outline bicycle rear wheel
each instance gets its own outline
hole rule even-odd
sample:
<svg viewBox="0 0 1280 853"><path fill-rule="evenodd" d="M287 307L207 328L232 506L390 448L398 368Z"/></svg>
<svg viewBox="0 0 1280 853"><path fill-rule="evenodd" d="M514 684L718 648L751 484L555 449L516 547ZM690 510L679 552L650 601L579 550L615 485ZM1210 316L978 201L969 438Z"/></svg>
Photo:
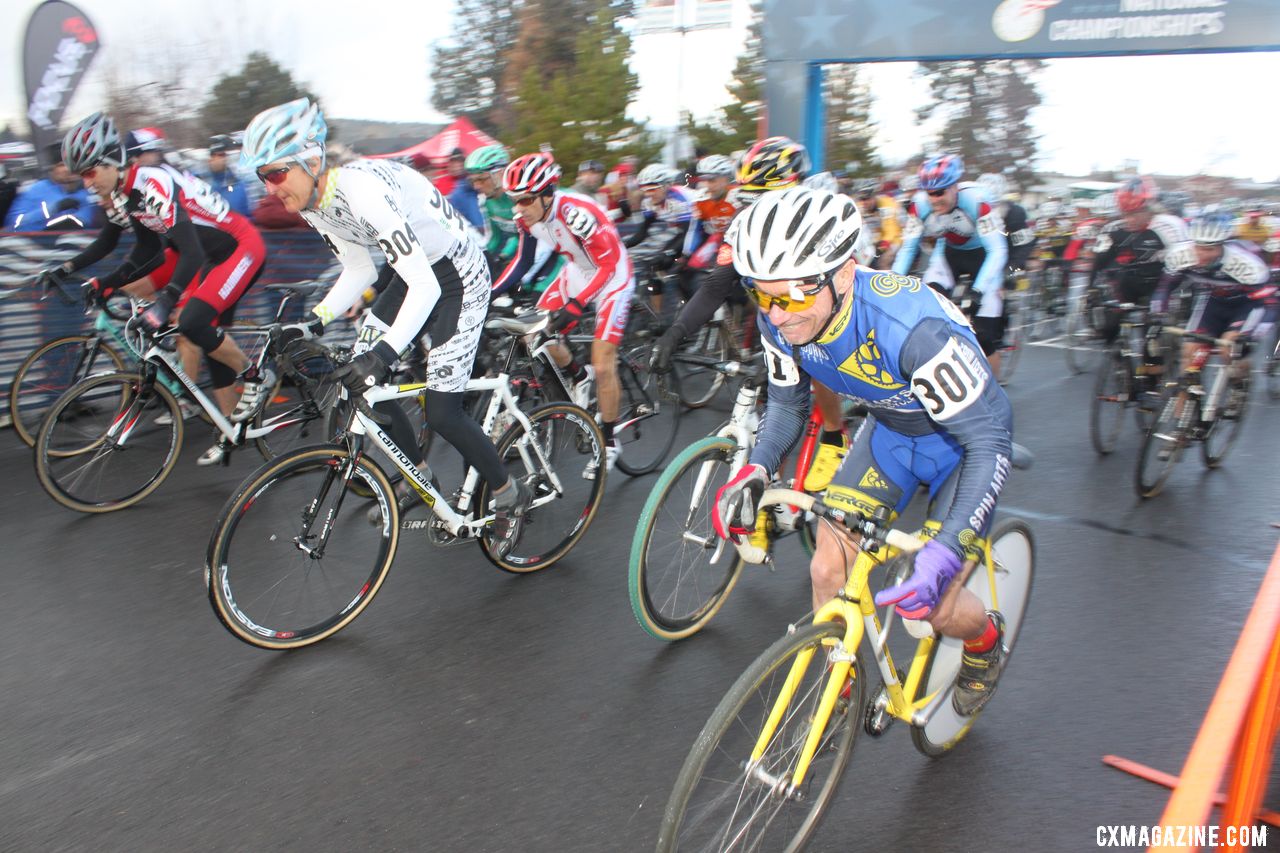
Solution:
<svg viewBox="0 0 1280 853"><path fill-rule="evenodd" d="M361 454L349 473L379 502L382 522L370 525L363 502L354 499L342 485L352 456L345 446L303 448L265 463L243 482L221 509L209 547L205 578L211 605L220 622L238 639L260 648L282 650L314 644L341 630L365 610L384 582L397 550L400 516L391 485L382 470Z"/></svg>
<svg viewBox="0 0 1280 853"><path fill-rule="evenodd" d="M37 435L35 449L36 472L40 483L55 501L68 508L89 514L120 510L145 498L163 482L175 465L182 445L183 422L178 402L167 389L131 373L112 373L90 376L68 389L50 410ZM162 413L169 413L169 423L155 423Z"/></svg>
<svg viewBox="0 0 1280 853"><path fill-rule="evenodd" d="M511 477L522 479L533 495L536 505L527 511L523 529L517 542L503 558L495 557L487 535L478 540L484 555L497 567L513 573L528 573L549 568L570 552L590 526L602 498L606 478L600 475L587 480L583 474L592 464L597 472L605 469L604 439L593 417L583 409L568 403L551 403L539 407L528 414L532 429L528 431L518 422L513 423L498 443L497 452L507 465ZM474 505L487 513L491 495L486 482L478 491Z"/></svg>
<svg viewBox="0 0 1280 853"><path fill-rule="evenodd" d="M731 544L717 539L710 518L716 492L729 478L737 444L728 438L712 436L699 441L682 451L660 475L641 512L630 554L629 591L633 612L641 627L652 636L669 641L685 638L700 630L718 612L740 576L744 563ZM710 561L718 549L717 562Z"/></svg>
<svg viewBox="0 0 1280 853"><path fill-rule="evenodd" d="M1087 314L1087 301L1083 293L1068 299L1068 312L1065 319L1064 340L1064 352L1069 369L1076 375L1092 371L1096 368L1099 355L1101 351L1096 342L1095 335Z"/></svg>
<svg viewBox="0 0 1280 853"><path fill-rule="evenodd" d="M1182 419L1179 413L1181 406L1196 407L1197 402L1183 393L1183 389L1180 385L1174 387L1162 402L1159 413L1145 436L1135 472L1135 486L1140 498L1150 498L1159 494L1186 446L1188 439L1180 423Z"/></svg>
<svg viewBox="0 0 1280 853"><path fill-rule="evenodd" d="M1130 401L1132 382L1127 359L1113 350L1099 366L1091 408L1090 434L1095 451L1104 456L1114 451L1124 422L1125 410Z"/></svg>
<svg viewBox="0 0 1280 853"><path fill-rule="evenodd" d="M1005 519L996 525L990 537L994 567L994 587L983 563L977 566L966 581L966 588L980 598L985 609L999 611L1005 622L1003 641L1005 655L999 679L1003 678L1023 624L1034 579L1035 545L1030 527L1019 519ZM920 752L931 757L939 757L954 748L972 727L987 705L971 715L960 715L950 701L944 701L925 726L911 728L913 743ZM922 696L932 696L940 691L950 691L960 668L963 642L956 638L937 638L925 667Z"/></svg>
<svg viewBox="0 0 1280 853"><path fill-rule="evenodd" d="M791 780L797 759L808 736L831 672L829 654L844 635L845 625L836 621L801 626L776 642L754 662L732 686L701 731L680 772L662 819L657 851L800 850L813 833L837 789L853 751L865 697L865 667L859 654L850 665L850 676L821 735L817 752L800 788L793 790ZM759 762L749 761L762 728L798 658L808 656L807 665L800 669L793 696Z"/></svg>
<svg viewBox="0 0 1280 853"><path fill-rule="evenodd" d="M647 347L637 347L626 353L619 351L618 377L621 388L619 416L614 428L614 437L619 441L622 451L616 462L617 467L631 477L651 473L663 462L674 443L682 407L679 401L679 377L673 373L658 375L650 370L647 361Z"/></svg>
<svg viewBox="0 0 1280 853"><path fill-rule="evenodd" d="M1009 314L1004 337L1004 347L1000 350L1001 358L998 380L999 384L1004 385L1010 381L1019 362L1022 350L1025 344L1024 334L1025 330L1021 325L1021 311L1015 307Z"/></svg>
<svg viewBox="0 0 1280 853"><path fill-rule="evenodd" d="M9 410L15 433L28 446L34 446L36 435L45 415L63 393L80 380L97 372L123 372L127 366L119 352L93 335L75 335L63 337L47 342L30 353L16 369L9 391Z"/></svg>

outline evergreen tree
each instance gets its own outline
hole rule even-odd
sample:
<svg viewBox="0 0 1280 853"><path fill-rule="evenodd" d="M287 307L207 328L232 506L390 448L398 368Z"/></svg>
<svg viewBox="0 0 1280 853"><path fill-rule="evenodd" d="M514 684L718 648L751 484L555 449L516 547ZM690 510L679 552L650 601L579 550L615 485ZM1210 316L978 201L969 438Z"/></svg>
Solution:
<svg viewBox="0 0 1280 853"><path fill-rule="evenodd" d="M603 4L585 20L577 35L573 63L552 63L546 68L526 66L513 102L514 123L508 141L516 156L549 146L570 177L577 163L586 159L607 159L632 154L647 162L659 153L662 142L651 139L642 127L626 117L626 109L636 90L637 78L628 65L630 39L617 25L616 13ZM541 22L528 24L536 29Z"/></svg>
<svg viewBox="0 0 1280 853"><path fill-rule="evenodd" d="M295 82L291 74L265 54L256 51L249 54L242 69L238 73L225 75L215 83L208 98L201 109L201 119L208 134L228 133L244 129L254 116L265 109L305 96L315 100L315 96Z"/></svg>
<svg viewBox="0 0 1280 853"><path fill-rule="evenodd" d="M504 85L512 45L516 42L520 19L515 7L509 0L458 0L455 15L455 30L449 42L432 47L432 106L451 116L466 116L480 128L493 135L499 135L512 121L507 94L511 90Z"/></svg>
<svg viewBox="0 0 1280 853"><path fill-rule="evenodd" d="M872 137L874 126L870 118L871 96L869 86L861 79L856 64L825 66L824 90L823 95L826 107L825 147L827 167L831 170L844 169L847 163L857 163L851 174L855 176L878 177L883 169L876 154Z"/></svg>
<svg viewBox="0 0 1280 853"><path fill-rule="evenodd" d="M1042 102L1033 77L1044 65L1038 59L1004 59L999 60L975 60L922 63L917 72L928 78L932 101L916 111L921 122L936 116L946 121L938 139L937 150L960 154L965 161L968 178L984 172L1003 172L1024 188L1034 180L1038 140L1030 125L1030 112Z"/></svg>

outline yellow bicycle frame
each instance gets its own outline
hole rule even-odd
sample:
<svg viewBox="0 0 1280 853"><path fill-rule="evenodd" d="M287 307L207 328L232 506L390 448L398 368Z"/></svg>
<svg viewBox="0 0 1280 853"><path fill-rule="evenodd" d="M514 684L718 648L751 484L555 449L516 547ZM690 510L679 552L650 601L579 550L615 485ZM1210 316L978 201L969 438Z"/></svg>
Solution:
<svg viewBox="0 0 1280 853"><path fill-rule="evenodd" d="M876 658L889 698L887 713L908 723L934 700L936 693L917 699L926 667L937 641L936 635L925 636L917 644L905 685L899 682L869 584L870 573L875 567L900 553L896 548L882 544L874 555L860 548L846 583L840 593L815 614L813 623L842 622L846 629L840 641L823 643L832 646L828 656L832 666L803 748L796 763L790 790L794 790L802 784L827 726L864 634L875 636ZM753 766L761 760L788 710L815 653L813 648L797 655L753 749L750 761ZM974 542L973 549L979 553L986 569L993 609L1000 608L996 596L995 568L989 539ZM940 526L935 522L927 522L921 538L930 538ZM963 583L969 576L966 572L957 579Z"/></svg>

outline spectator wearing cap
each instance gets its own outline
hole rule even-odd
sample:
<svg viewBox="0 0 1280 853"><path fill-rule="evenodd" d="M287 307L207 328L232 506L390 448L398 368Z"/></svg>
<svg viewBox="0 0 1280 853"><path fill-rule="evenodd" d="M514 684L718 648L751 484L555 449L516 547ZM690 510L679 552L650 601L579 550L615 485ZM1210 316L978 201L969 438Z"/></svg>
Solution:
<svg viewBox="0 0 1280 853"><path fill-rule="evenodd" d="M82 184L80 177L69 170L62 159L60 142L48 146L46 157L50 164L47 178L38 181L15 197L5 219L5 228L15 231L64 230L95 227L100 220L99 211L92 195Z"/></svg>
<svg viewBox="0 0 1280 853"><path fill-rule="evenodd" d="M435 177L431 178L432 182L441 193L447 197L451 195L456 188L458 184L469 184L465 176L465 152L459 147L455 147L449 155L444 172Z"/></svg>
<svg viewBox="0 0 1280 853"><path fill-rule="evenodd" d="M229 164L229 154L235 146L229 136L219 135L210 139L208 165L207 170L200 177L204 180L227 201L232 210L244 216L250 216L251 206L245 183Z"/></svg>
<svg viewBox="0 0 1280 853"><path fill-rule="evenodd" d="M605 167L599 160L587 160L579 165L575 183L570 187L570 191L590 198L597 202L604 209L609 211L612 218L617 219L610 207L616 209L617 205L611 204L611 196L602 189L605 176Z"/></svg>

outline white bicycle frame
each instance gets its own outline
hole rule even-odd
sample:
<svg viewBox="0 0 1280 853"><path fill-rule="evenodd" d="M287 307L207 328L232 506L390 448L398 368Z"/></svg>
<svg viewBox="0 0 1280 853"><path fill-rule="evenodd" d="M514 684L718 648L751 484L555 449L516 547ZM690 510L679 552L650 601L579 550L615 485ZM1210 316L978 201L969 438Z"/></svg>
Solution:
<svg viewBox="0 0 1280 853"><path fill-rule="evenodd" d="M734 441L737 448L734 452L732 469L737 470L744 466L754 445L759 419L756 408L760 387L745 382L739 387L732 412L728 421L717 430L714 436ZM704 496L715 462L710 460L701 464L691 495ZM709 559L709 564L715 565L726 550L726 540L718 540ZM735 371L726 371L730 376ZM691 536L686 530L686 537Z"/></svg>
<svg viewBox="0 0 1280 853"><path fill-rule="evenodd" d="M371 436L377 440L373 444L405 477L409 484L443 524L450 534L455 536L475 534L493 521L493 513L476 518L467 510L481 476L474 467L468 466L463 485L458 495L457 510L452 506L367 412L357 407L349 428L350 434ZM533 425L526 414L519 409L510 390L510 381L507 373L493 377L475 378L468 381L466 391L493 391L481 425L486 435L490 435L500 412L504 411L525 429L524 437L515 446L528 473L544 473L554 491L534 500L530 507L538 507L558 499L564 494L564 488L558 476L548 461L540 442L530 440ZM426 387L424 382L402 385L382 385L371 388L361 396L370 407L381 402L419 396ZM340 388L340 397L345 399L349 396L345 388Z"/></svg>

